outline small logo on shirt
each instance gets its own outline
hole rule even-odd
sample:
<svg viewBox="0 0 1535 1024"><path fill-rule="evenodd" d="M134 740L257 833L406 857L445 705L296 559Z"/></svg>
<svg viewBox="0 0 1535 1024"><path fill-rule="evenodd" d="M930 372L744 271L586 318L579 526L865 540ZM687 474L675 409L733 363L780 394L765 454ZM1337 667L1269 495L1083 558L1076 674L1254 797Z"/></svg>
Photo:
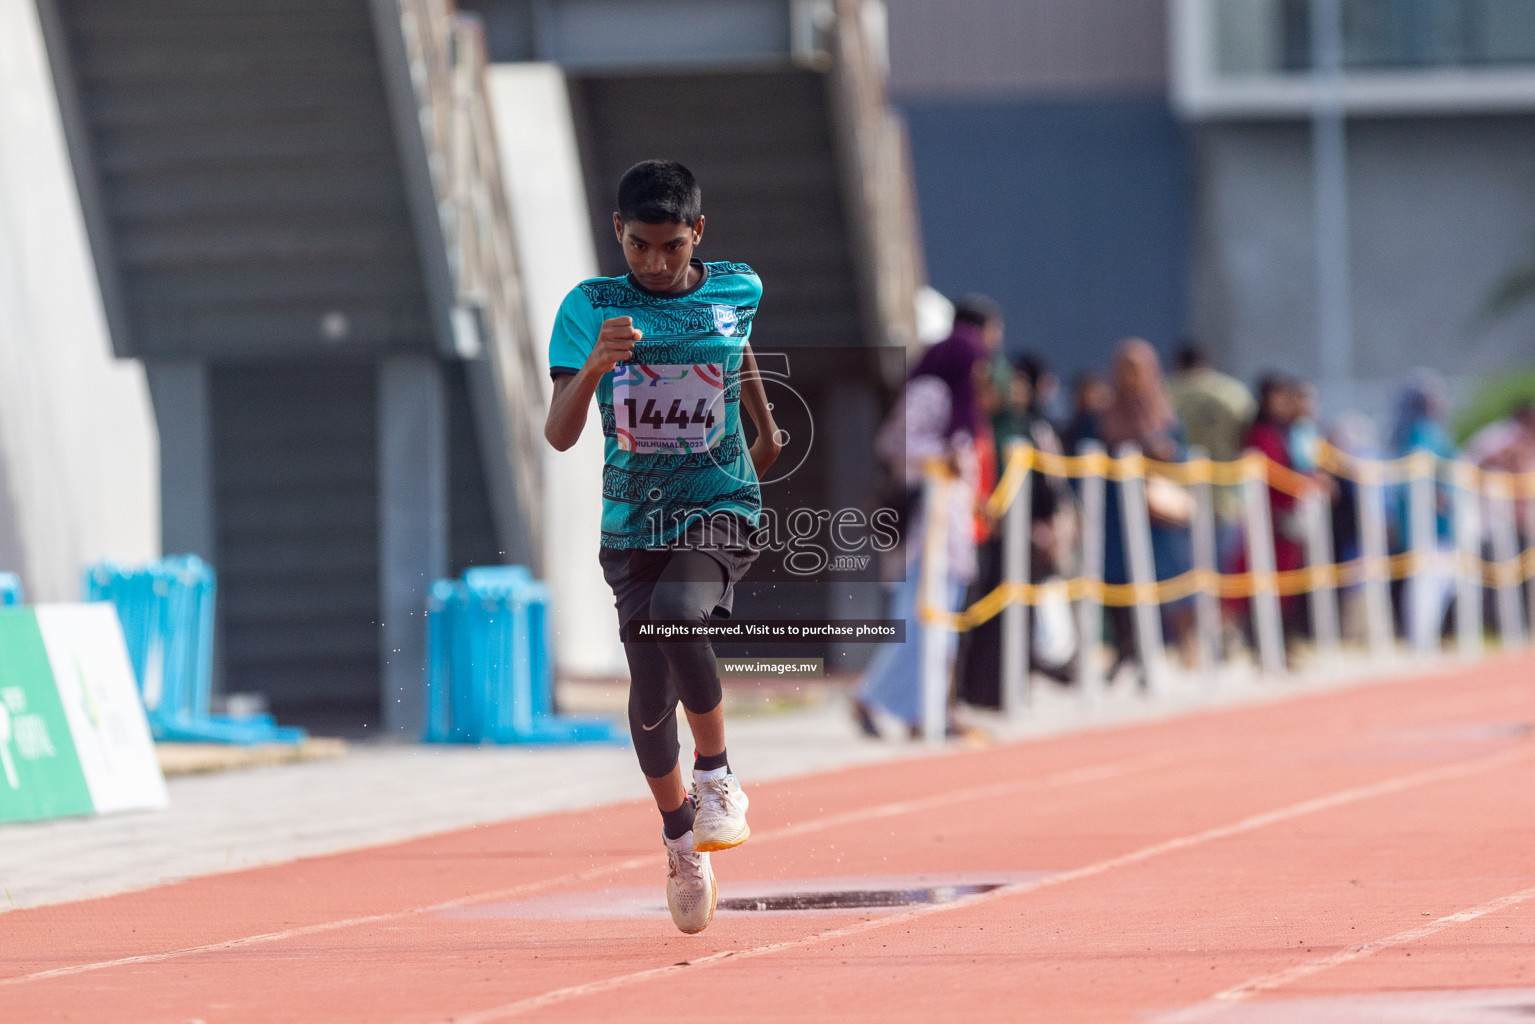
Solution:
<svg viewBox="0 0 1535 1024"><path fill-rule="evenodd" d="M714 323L717 331L724 336L732 336L738 324L738 315L736 307L729 305L714 305L712 309Z"/></svg>

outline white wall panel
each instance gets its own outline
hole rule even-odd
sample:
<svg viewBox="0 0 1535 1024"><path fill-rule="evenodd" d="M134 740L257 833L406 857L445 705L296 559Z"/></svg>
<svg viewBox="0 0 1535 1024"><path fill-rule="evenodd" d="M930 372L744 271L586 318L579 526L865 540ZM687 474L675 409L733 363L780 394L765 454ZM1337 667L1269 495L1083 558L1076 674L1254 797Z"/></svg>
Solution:
<svg viewBox="0 0 1535 1024"><path fill-rule="evenodd" d="M19 569L33 600L76 600L82 564L104 557L139 561L157 555L159 529L157 439L142 368L113 359L33 0L0 0L0 559L20 557Z"/></svg>
<svg viewBox="0 0 1535 1024"><path fill-rule="evenodd" d="M556 64L499 64L491 70L490 83L505 182L515 226L522 274L543 377L547 383L547 345L560 303L575 284L598 273L581 167L564 76ZM545 565L554 596L558 662L561 673L585 676L623 676L626 672L612 596L597 562L600 534L603 437L594 402L581 438L571 450L561 453L545 448Z"/></svg>

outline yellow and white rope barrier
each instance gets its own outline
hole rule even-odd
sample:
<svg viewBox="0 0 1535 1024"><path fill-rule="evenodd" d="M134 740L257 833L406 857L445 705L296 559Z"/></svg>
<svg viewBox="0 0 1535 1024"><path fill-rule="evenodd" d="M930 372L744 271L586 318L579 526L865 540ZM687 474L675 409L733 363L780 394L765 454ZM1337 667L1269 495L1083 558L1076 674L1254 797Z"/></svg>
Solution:
<svg viewBox="0 0 1535 1024"><path fill-rule="evenodd" d="M922 642L923 730L934 743L940 740L948 685L947 654L953 636L1002 616L1003 706L1013 711L1029 704L1029 607L1073 604L1079 693L1088 704L1098 699L1102 668L1093 654L1103 629L1103 608L1132 608L1137 649L1153 651L1141 664L1152 689L1163 684L1160 606L1194 598L1200 654L1210 669L1219 658L1219 601L1248 601L1263 672L1282 672L1285 662L1280 602L1306 596L1318 656L1336 652L1341 636L1338 591L1359 588L1365 637L1373 655L1386 655L1393 645L1390 584L1404 580L1408 636L1419 653L1437 652L1445 597L1454 589L1457 648L1467 658L1482 648L1482 591L1493 591L1498 632L1504 647L1520 647L1535 631L1525 612L1535 614L1535 547L1521 548L1535 536L1535 475L1488 471L1421 452L1388 461L1356 458L1323 443L1318 460L1321 472L1355 485L1359 557L1335 563L1327 483L1273 462L1257 451L1225 463L1194 454L1177 464L1148 459L1131 446L1112 457L1095 444L1070 457L1019 444L1009 453L997 484L977 509L1003 529L1003 582L962 611L943 609L948 579L947 519L962 512L952 505L953 470L939 461L928 466L925 493L930 516L922 553L917 616ZM1034 473L1078 481L1080 568L1075 577L1030 583L1030 476ZM1152 483L1165 492L1165 482L1188 489L1194 500L1190 530L1196 567L1167 579L1155 580L1148 503ZM1248 571L1224 574L1216 569L1213 487L1240 489ZM1131 583L1104 582L1107 483L1119 484L1120 525ZM1409 550L1387 554L1386 487L1403 489L1409 518ZM1274 526L1304 533L1305 567L1277 570ZM1294 519L1286 524L1271 523L1271 489L1294 498ZM1454 543L1441 545L1438 516L1448 513ZM1485 535L1493 558L1482 556Z"/></svg>
<svg viewBox="0 0 1535 1024"><path fill-rule="evenodd" d="M1205 458L1178 463L1112 457L1104 453L1065 456L1023 446L1008 459L1001 478L982 506L989 519L1001 520L1032 472L1074 480L1095 476L1120 483L1144 473L1184 486L1207 483L1223 486L1239 485L1252 478L1254 461L1267 486L1302 499L1320 487L1314 479L1252 452L1242 460L1214 462ZM923 606L921 620L964 632L990 620L1011 604L1035 605L1064 596L1073 602L1089 597L1103 606L1128 607L1140 604L1170 604L1206 591L1228 600L1249 599L1260 591L1254 571L1227 574L1195 569L1155 583L1110 584L1081 577L1038 585L1005 582L957 614ZM1420 550L1274 572L1273 587L1279 597L1302 596L1320 588L1344 589L1371 579L1402 581L1428 569L1430 556ZM1422 453L1381 461L1357 459L1324 444L1319 465L1333 475L1365 485L1405 484L1418 477L1435 478L1436 457ZM1511 500L1515 495L1535 497L1535 475L1480 470L1466 463L1451 462L1450 486L1462 487L1493 500ZM1477 575L1488 589L1535 580L1534 546L1509 557L1493 561L1461 551L1454 558L1459 570Z"/></svg>

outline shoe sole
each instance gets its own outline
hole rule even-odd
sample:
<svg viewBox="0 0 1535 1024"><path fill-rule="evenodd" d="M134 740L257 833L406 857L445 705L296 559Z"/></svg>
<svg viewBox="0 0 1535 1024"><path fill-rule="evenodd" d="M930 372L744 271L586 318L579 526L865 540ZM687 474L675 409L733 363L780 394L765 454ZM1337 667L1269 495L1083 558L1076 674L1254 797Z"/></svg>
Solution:
<svg viewBox="0 0 1535 1024"><path fill-rule="evenodd" d="M751 831L748 825L740 837L731 841L717 840L712 840L701 843L695 842L694 851L699 852L719 852L737 847L745 843L751 837Z"/></svg>

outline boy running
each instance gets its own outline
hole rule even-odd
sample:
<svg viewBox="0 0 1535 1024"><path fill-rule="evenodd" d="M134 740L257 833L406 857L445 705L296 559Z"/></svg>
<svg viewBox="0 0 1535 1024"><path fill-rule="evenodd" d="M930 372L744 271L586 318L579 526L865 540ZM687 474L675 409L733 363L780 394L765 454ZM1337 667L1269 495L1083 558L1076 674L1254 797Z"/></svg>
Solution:
<svg viewBox="0 0 1535 1024"><path fill-rule="evenodd" d="M676 162L645 161L629 169L620 181L613 224L631 273L583 282L566 295L549 344L553 394L544 434L557 451L567 450L578 440L594 395L601 415L605 445L600 563L615 598L631 679L628 716L638 759L661 814L668 859L667 901L675 924L684 933L700 932L711 922L718 893L708 853L731 848L748 840L747 798L727 764L721 688L711 642L638 642L627 635L633 620L684 620L701 623L731 611L734 587L758 555L750 540L761 510L759 478L779 454L778 433L747 341L761 293L760 280L744 263L703 263L693 257L705 228L699 187L690 171ZM691 791L682 782L676 709L679 698L687 714L696 748ZM758 433L748 449L739 413L743 405Z"/></svg>

